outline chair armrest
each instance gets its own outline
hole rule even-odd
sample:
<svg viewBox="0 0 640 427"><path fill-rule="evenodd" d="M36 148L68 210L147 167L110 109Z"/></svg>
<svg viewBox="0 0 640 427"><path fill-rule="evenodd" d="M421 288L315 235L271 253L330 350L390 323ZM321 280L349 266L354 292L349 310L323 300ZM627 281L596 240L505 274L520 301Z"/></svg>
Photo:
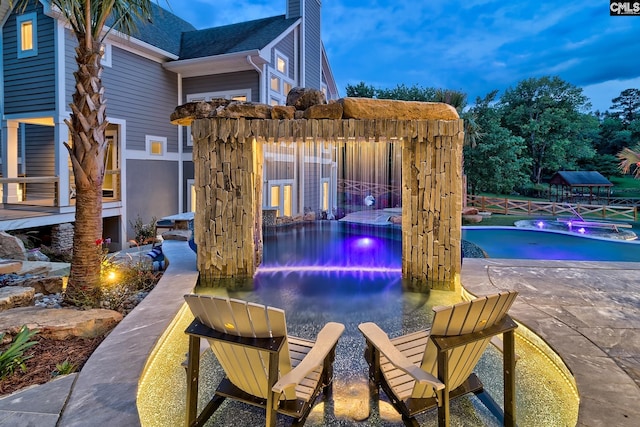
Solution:
<svg viewBox="0 0 640 427"><path fill-rule="evenodd" d="M272 388L272 391L276 393L283 393L285 389L297 385L312 371L317 367L323 364L326 357L335 347L339 338L342 334L345 328L343 324L334 322L329 322L323 328L318 335L314 345L301 362L292 370L280 378Z"/></svg>
<svg viewBox="0 0 640 427"><path fill-rule="evenodd" d="M397 349L389 339L388 335L374 323L369 322L358 325L358 327L368 342L376 348L382 354L383 354L392 365L409 375L418 383L423 386L429 386L436 390L442 390L445 386L438 378L423 370L418 366L414 364Z"/></svg>

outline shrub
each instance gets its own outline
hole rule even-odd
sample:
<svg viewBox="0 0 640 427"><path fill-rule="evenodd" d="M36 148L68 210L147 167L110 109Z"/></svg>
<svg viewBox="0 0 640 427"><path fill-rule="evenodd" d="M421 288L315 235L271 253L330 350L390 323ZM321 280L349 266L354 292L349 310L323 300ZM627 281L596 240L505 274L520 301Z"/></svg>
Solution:
<svg viewBox="0 0 640 427"><path fill-rule="evenodd" d="M130 226L134 229L135 235L135 241L137 245L142 245L152 243L155 241L156 237L155 233L156 231L156 224L157 220L156 217L152 217L150 224L144 224L139 214L134 221L130 221Z"/></svg>
<svg viewBox="0 0 640 427"><path fill-rule="evenodd" d="M25 351L34 345L38 344L38 341L33 341L30 339L40 331L34 330L29 330L26 325L23 325L19 332L5 350L0 352L0 379L2 379L9 375L13 374L16 368L20 368L24 372L26 372L26 366L24 362L32 356L24 356ZM0 342L4 338L5 334L4 332L0 334Z"/></svg>

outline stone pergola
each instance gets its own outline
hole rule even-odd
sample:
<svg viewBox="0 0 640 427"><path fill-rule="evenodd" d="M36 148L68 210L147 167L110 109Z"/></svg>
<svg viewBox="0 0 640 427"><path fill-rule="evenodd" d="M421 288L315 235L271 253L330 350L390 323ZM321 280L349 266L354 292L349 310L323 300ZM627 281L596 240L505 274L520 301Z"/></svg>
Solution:
<svg viewBox="0 0 640 427"><path fill-rule="evenodd" d="M251 280L262 259L262 143L269 141L343 141L356 144L364 140L385 141L395 140L402 143L402 270L407 286L414 290L443 289L453 290L459 282L461 262L462 157L463 123L454 108L446 104L358 98L344 98L329 104L313 104L305 93L288 107L220 100L187 104L177 107L171 117L172 123L179 125L191 125L195 174L196 207L194 239L198 247L197 262L201 282L233 287L244 279Z"/></svg>

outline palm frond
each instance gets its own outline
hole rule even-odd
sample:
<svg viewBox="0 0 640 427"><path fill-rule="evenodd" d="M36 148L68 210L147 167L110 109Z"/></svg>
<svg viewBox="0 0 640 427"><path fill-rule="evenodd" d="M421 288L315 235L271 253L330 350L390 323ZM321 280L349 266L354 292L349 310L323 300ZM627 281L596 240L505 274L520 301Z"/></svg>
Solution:
<svg viewBox="0 0 640 427"><path fill-rule="evenodd" d="M629 148L625 148L617 154L617 157L620 161L619 166L620 170L624 173L629 173L633 169L635 169L635 174L636 178L640 178L640 152L635 151Z"/></svg>

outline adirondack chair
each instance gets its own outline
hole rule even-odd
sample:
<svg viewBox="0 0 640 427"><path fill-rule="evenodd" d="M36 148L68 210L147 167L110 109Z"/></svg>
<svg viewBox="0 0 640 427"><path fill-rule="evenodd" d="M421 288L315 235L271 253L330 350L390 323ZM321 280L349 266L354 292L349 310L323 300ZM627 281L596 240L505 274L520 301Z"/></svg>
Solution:
<svg viewBox="0 0 640 427"><path fill-rule="evenodd" d="M504 401L504 421L506 426L515 426L515 368L514 331L517 326L507 313L517 295L514 290L483 297L449 306L433 308L435 315L431 329L418 332L391 339L375 324L371 322L360 324L359 328L366 340L365 357L369 366L369 375L372 397L379 397L379 386L383 389L391 403L402 416L405 426L418 426L415 415L438 406L438 426L449 426L450 399L472 392L479 394L483 388L482 381L472 372L489 342L503 334L503 371L505 388ZM499 410L499 406L483 393L481 400L492 410Z"/></svg>
<svg viewBox="0 0 640 427"><path fill-rule="evenodd" d="M315 342L287 335L284 310L239 300L212 296L189 294L185 298L195 318L186 331L189 336L189 351L187 365L187 426L201 426L227 398L266 408L266 426L275 426L277 412L294 418L293 425L303 425L315 400L322 390L325 397L330 394L333 374L333 364L337 342L344 329L344 325L333 322L327 323L319 333ZM214 354L226 375L217 388L213 397L199 416L197 412L200 338L206 338Z"/></svg>

